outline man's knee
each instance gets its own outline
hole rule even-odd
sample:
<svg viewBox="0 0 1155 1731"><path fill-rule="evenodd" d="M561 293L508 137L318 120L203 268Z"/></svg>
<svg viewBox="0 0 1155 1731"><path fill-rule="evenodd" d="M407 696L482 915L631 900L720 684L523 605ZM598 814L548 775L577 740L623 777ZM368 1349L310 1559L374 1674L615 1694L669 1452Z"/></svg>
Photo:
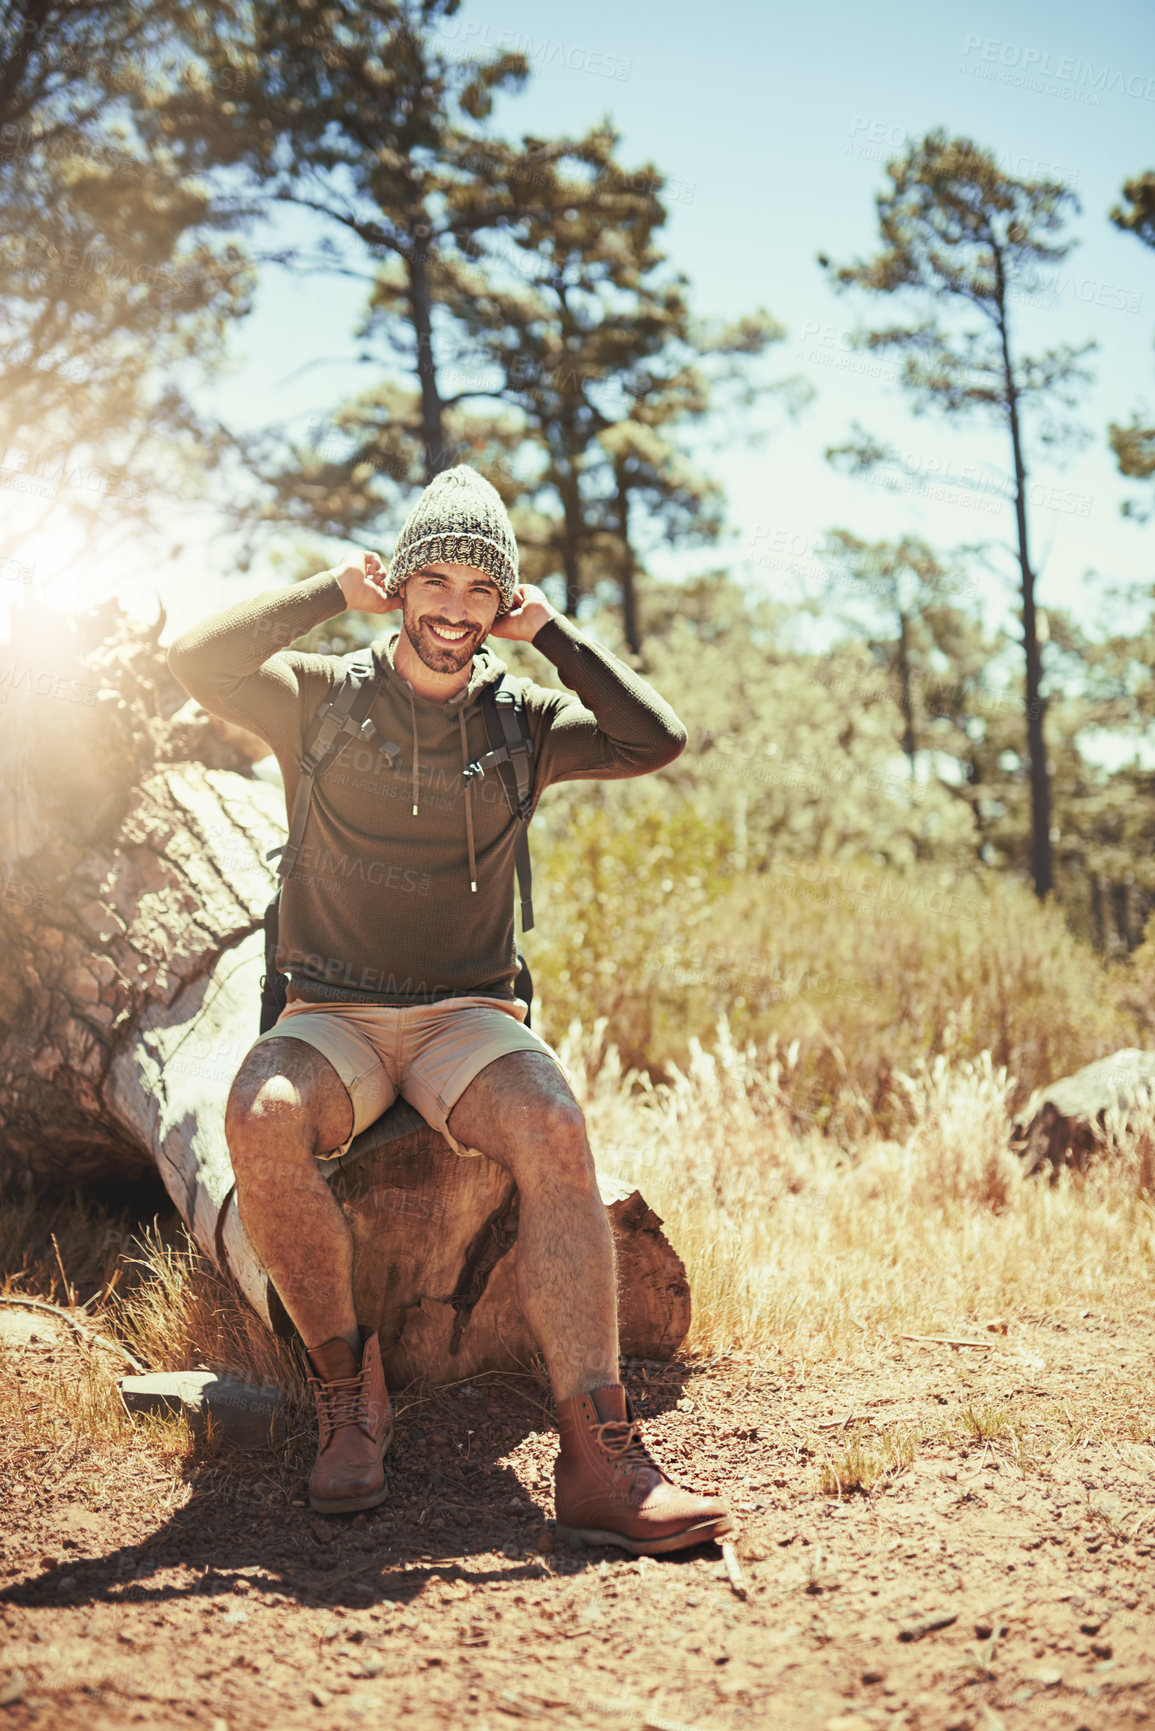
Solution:
<svg viewBox="0 0 1155 1731"><path fill-rule="evenodd" d="M285 1154L298 1149L309 1153L326 1152L343 1144L352 1128L352 1105L343 1082L324 1055L301 1040L286 1037L260 1042L248 1055L233 1082L226 1105L225 1130L233 1162L259 1156L274 1144Z"/></svg>
<svg viewBox="0 0 1155 1731"><path fill-rule="evenodd" d="M596 1173L582 1109L567 1089L541 1095L530 1102L523 1124L518 1126L516 1158L522 1184L537 1181L588 1190L596 1187Z"/></svg>
<svg viewBox="0 0 1155 1731"><path fill-rule="evenodd" d="M523 1190L529 1186L564 1183L589 1190L597 1185L583 1113L563 1073L547 1054L517 1052L496 1060L477 1076L449 1116L450 1132L466 1146L475 1147L505 1165Z"/></svg>

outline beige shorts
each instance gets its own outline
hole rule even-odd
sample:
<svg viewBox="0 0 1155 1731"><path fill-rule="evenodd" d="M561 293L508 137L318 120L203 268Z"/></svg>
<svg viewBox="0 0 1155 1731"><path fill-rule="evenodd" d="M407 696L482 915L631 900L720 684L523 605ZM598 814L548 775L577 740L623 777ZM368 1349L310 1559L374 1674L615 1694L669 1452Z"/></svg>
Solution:
<svg viewBox="0 0 1155 1731"><path fill-rule="evenodd" d="M524 1001L462 996L427 1005L397 1006L289 1002L276 1024L255 1042L286 1036L301 1039L318 1049L333 1065L350 1095L355 1116L349 1140L321 1158L344 1155L355 1137L403 1095L458 1155L477 1155L480 1151L460 1146L449 1132L447 1118L468 1085L492 1060L515 1051L543 1051L565 1072L556 1054L524 1023L529 1010Z"/></svg>

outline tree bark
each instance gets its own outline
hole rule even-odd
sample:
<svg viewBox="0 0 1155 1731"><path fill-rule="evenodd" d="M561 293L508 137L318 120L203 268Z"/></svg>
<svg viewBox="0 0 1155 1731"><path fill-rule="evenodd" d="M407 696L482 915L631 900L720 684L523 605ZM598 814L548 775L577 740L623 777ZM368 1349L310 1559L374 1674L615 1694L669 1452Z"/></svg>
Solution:
<svg viewBox="0 0 1155 1731"><path fill-rule="evenodd" d="M1042 670L1035 595L1035 575L1029 558L1025 464L1018 406L1018 394L1010 351L1006 306L1006 289L1001 255L997 248L994 253L999 291L999 332L1003 359L1005 402L1013 456L1018 559L1020 567L1025 673L1025 697L1031 813L1030 857L1035 894L1043 900L1053 887L1050 780L1045 741L1045 699L1042 692Z"/></svg>
<svg viewBox="0 0 1155 1731"><path fill-rule="evenodd" d="M430 230L428 224L420 223L414 227L406 259L411 315L416 351L416 366L421 398L421 419L426 485L443 469L450 466L450 455L446 448L443 423L443 408L439 394L432 336L432 305L428 276Z"/></svg>
<svg viewBox="0 0 1155 1731"><path fill-rule="evenodd" d="M630 499L628 480L624 464L620 461L615 465L616 507L622 560L621 581L623 632L628 647L635 656L641 654L641 638L636 589L636 562L629 531Z"/></svg>
<svg viewBox="0 0 1155 1731"><path fill-rule="evenodd" d="M227 1088L258 1031L264 912L276 882L265 853L284 837L284 793L251 772L264 742L209 718L176 687L156 647L160 627L144 633L107 612L36 640L16 631L8 662L0 662L0 843L5 864L0 889L0 1184L44 1189L84 1181L133 1178L156 1168L199 1249L232 1277L270 1327L287 1331L287 1318L238 1221L224 1126ZM402 1101L324 1168L355 1233L358 1314L378 1328L390 1377L436 1381L528 1363L536 1349L516 1299L516 1190L501 1167L483 1158L462 1159ZM689 1326L689 1294L683 1267L639 1194L607 1178L602 1185L618 1248L622 1352L650 1359L670 1356Z"/></svg>

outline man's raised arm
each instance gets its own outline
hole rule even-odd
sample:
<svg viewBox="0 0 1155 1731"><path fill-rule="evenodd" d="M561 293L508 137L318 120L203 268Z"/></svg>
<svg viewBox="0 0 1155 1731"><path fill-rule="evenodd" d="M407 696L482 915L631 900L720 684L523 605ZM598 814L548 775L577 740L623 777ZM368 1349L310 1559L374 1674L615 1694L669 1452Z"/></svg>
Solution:
<svg viewBox="0 0 1155 1731"><path fill-rule="evenodd" d="M549 725L544 739L539 739L536 779L539 790L552 782L570 779L614 779L641 775L664 767L679 756L687 741L686 730L668 703L643 678L559 613L533 585L522 589L522 603L497 622L491 635L528 641L554 665L569 692L550 692L543 710Z"/></svg>
<svg viewBox="0 0 1155 1731"><path fill-rule="evenodd" d="M365 611L386 611L397 604L382 597L375 585L382 564L374 553L361 553L305 581L245 599L207 618L175 639L168 651L168 666L185 689L210 712L251 729L276 747L297 739L304 696L310 715L327 690L331 677L324 658L284 653L287 646L309 631L352 606Z"/></svg>

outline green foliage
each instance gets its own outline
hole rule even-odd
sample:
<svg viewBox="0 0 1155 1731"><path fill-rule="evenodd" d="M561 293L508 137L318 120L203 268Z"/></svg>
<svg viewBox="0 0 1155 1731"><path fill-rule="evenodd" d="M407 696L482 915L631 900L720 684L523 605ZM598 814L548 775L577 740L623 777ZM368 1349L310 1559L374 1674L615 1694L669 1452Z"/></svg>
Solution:
<svg viewBox="0 0 1155 1731"><path fill-rule="evenodd" d="M0 447L28 440L38 470L51 474L79 447L99 452L121 515L147 516L162 486L179 491L183 470L211 464L222 436L197 417L186 393L190 357L209 370L221 362L228 325L249 311L254 275L239 247L223 237L230 221L169 152L157 119L157 106L178 86L178 60L194 58L173 46L185 8L162 0L131 0L114 7L49 1L0 9L0 121L5 143L0 160L0 346L5 358L0 399Z"/></svg>
<svg viewBox="0 0 1155 1731"><path fill-rule="evenodd" d="M680 590L651 646L652 678L688 726L690 748L659 776L608 786L578 783L548 792L535 827L539 922L527 945L549 1035L557 1039L574 1017L618 1048L626 1065L663 1075L726 1018L736 1038L790 1051L791 1098L809 1122L845 1139L903 1124L909 1103L894 1079L937 1053L971 1059L988 1050L1014 1079L1016 1102L1038 1084L1135 1039L1151 998L1145 977L1103 967L1088 943L1072 934L1056 901L1041 907L1022 883L978 862L972 801L932 780L912 783L901 750L901 711L887 672L850 647L833 660L786 650L773 609L747 606L740 590L718 579ZM987 709L992 745L998 738L998 711Z"/></svg>
<svg viewBox="0 0 1155 1731"><path fill-rule="evenodd" d="M1040 906L1021 883L924 864L900 869L852 859L787 860L766 873L731 871L723 829L679 808L662 811L652 796L644 807L589 805L534 850L539 868L539 925L527 945L549 1032L556 1039L574 1017L601 1028L628 1065L661 1075L687 1060L693 1041L708 1041L722 1016L738 1039L790 1050L791 1096L807 1122L845 1139L905 1124L908 1103L893 1079L939 1053L970 1059L987 1050L1014 1078L1016 1105L1035 1087L1136 1039L1138 1008L1126 999L1127 975L1109 970L1068 930L1058 907Z"/></svg>
<svg viewBox="0 0 1155 1731"><path fill-rule="evenodd" d="M1149 481L1155 473L1155 428L1150 423L1149 417L1134 413L1129 424L1111 423L1108 431L1109 443L1115 455L1119 472L1126 476ZM1146 246L1155 248L1155 173L1149 172L1125 182L1123 192L1128 208L1117 206L1111 210L1111 221L1122 230L1133 233ZM1124 501L1123 513L1145 521L1155 508L1149 499L1133 500Z"/></svg>
<svg viewBox="0 0 1155 1731"><path fill-rule="evenodd" d="M1014 506L1025 677L1024 681L1031 834L1031 872L1040 898L1053 888L1050 793L1045 724L1046 702L1028 528L1028 434L1043 448L1072 450L1090 436L1071 413L1090 376L1083 359L1095 345L1061 345L1026 356L1017 353L1010 309L1016 288L1027 287L1040 266L1059 263L1073 245L1064 225L1078 206L1073 192L1056 181L1021 179L1004 171L991 153L938 129L911 143L903 156L887 165L892 187L877 198L880 250L870 259L838 267L821 258L836 287L899 299L910 315L902 322L877 326L861 334L863 346L895 353L902 359L901 381L917 413L932 408L948 415L970 415L1004 428L1010 445L1011 473L996 490ZM861 430L851 442L827 454L859 472L891 460L893 455Z"/></svg>

